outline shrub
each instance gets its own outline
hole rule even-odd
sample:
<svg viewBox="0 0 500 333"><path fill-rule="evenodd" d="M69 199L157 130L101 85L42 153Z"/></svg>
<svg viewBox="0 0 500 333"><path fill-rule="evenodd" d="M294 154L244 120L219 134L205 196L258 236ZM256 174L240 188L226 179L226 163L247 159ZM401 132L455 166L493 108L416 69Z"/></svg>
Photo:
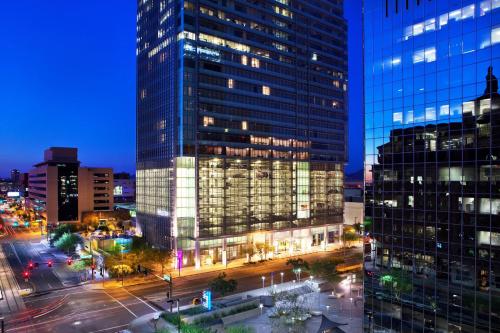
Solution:
<svg viewBox="0 0 500 333"><path fill-rule="evenodd" d="M115 265L110 268L109 269L109 273L112 277L116 277L120 276L127 275L131 274L133 271L131 267L123 264L124 265Z"/></svg>

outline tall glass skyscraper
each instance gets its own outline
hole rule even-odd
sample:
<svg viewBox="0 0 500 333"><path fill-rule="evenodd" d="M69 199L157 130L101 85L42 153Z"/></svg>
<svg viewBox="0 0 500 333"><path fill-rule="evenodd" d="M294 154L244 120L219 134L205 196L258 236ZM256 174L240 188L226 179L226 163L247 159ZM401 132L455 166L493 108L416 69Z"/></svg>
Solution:
<svg viewBox="0 0 500 333"><path fill-rule="evenodd" d="M365 331L375 332L500 332L500 99L496 74L500 73L500 0L375 0L365 2L364 24L365 62L365 140L366 226L371 242L365 246Z"/></svg>
<svg viewBox="0 0 500 333"><path fill-rule="evenodd" d="M346 51L346 23L343 18L343 0L295 0L194 0L190 1L156 0L139 0L137 19L137 220L144 236L150 243L174 249L178 255L177 265L208 265L250 255L257 251L271 255L290 254L324 248L340 239L343 202L343 165L345 161L347 56Z"/></svg>

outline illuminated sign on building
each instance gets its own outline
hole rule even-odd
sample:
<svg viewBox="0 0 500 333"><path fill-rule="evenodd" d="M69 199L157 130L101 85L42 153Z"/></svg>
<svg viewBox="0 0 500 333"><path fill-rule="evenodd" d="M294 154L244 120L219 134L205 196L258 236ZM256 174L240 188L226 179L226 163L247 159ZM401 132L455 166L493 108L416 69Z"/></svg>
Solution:
<svg viewBox="0 0 500 333"><path fill-rule="evenodd" d="M210 290L204 290L202 296L202 304L206 309L210 311L212 308L212 295Z"/></svg>

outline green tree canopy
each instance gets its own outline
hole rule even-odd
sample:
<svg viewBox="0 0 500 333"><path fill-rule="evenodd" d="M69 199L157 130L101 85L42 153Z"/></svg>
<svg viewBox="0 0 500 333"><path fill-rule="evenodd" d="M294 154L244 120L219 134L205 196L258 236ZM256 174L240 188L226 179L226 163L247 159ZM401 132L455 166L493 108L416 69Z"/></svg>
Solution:
<svg viewBox="0 0 500 333"><path fill-rule="evenodd" d="M82 244L83 240L80 235L72 233L66 232L68 233L64 233L55 243L55 246L59 249L64 251L68 253L75 248L77 244Z"/></svg>
<svg viewBox="0 0 500 333"><path fill-rule="evenodd" d="M309 263L303 259L301 258L296 258L291 259L288 259L286 263L287 266L293 266L291 267L295 270L301 269L303 271L308 271L309 269Z"/></svg>
<svg viewBox="0 0 500 333"><path fill-rule="evenodd" d="M153 248L147 248L141 252L143 264L155 265L159 265L161 268L161 274L164 274L165 269L171 261L172 257L171 251L165 249Z"/></svg>
<svg viewBox="0 0 500 333"><path fill-rule="evenodd" d="M354 232L344 232L342 236L343 240L344 240L344 244L350 247L352 242L357 241L360 239L360 236Z"/></svg>
<svg viewBox="0 0 500 333"><path fill-rule="evenodd" d="M320 259L315 261L311 263L309 271L310 274L324 279L330 282L334 282L339 279L337 275L336 269L337 265L344 262L344 260L339 258L326 258Z"/></svg>
<svg viewBox="0 0 500 333"><path fill-rule="evenodd" d="M69 233L73 233L77 231L77 229L76 225L72 224L62 224L58 226L53 230L52 238L51 236L51 238L54 243L58 241L64 234Z"/></svg>
<svg viewBox="0 0 500 333"><path fill-rule="evenodd" d="M233 279L226 279L226 273L220 273L217 278L216 278L211 282L210 287L213 291L218 293L223 296L227 294L228 293L235 291L237 287L237 281Z"/></svg>

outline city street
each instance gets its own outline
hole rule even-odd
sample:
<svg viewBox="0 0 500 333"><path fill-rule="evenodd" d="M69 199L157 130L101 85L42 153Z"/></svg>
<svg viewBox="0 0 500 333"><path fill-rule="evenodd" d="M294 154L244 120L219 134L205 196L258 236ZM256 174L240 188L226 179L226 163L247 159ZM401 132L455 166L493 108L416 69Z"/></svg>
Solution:
<svg viewBox="0 0 500 333"><path fill-rule="evenodd" d="M115 332L126 327L130 321L142 315L160 310L166 307L166 296L167 284L161 280L149 283L122 288L108 289L103 290L100 283L69 288L44 293L24 298L26 310L6 322L6 332L59 332L63 333L72 332ZM238 280L238 292L251 290L262 286L261 276L266 276L270 284L270 273L275 272L275 283L279 283L277 276L281 270L285 272L284 281L295 280L295 276L285 264L286 259L280 259L267 262L263 264L257 264L226 270L227 276ZM202 290L206 288L209 282L221 272L215 271L207 273L182 277L174 279L174 297L181 299L182 305L189 304L194 297L199 297ZM335 255L331 252L322 252L301 256L307 260L312 260L327 256ZM353 256L359 249L348 250L346 258ZM342 252L334 252L341 256Z"/></svg>

